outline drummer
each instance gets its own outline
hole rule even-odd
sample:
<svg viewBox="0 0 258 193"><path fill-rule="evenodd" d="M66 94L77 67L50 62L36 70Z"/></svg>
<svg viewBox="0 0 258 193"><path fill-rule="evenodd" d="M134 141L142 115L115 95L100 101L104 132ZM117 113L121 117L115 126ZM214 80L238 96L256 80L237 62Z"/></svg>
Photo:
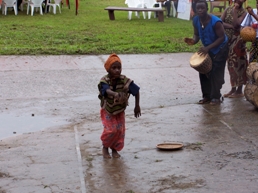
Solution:
<svg viewBox="0 0 258 193"><path fill-rule="evenodd" d="M185 43L189 45L193 45L197 43L200 39L203 45L198 52L200 55L204 55L208 54L211 58L212 62L212 70L207 74L199 74L200 81L202 93L202 99L197 103L204 104L208 103L212 105L216 105L220 104L223 100L220 90L221 90L223 84L225 83L224 76L226 61L228 54L228 47L227 43L228 39L225 33L223 25L221 19L214 15L208 13L208 5L206 0L200 0L196 2L196 17L193 18L193 23L194 31L193 38L184 38Z"/></svg>

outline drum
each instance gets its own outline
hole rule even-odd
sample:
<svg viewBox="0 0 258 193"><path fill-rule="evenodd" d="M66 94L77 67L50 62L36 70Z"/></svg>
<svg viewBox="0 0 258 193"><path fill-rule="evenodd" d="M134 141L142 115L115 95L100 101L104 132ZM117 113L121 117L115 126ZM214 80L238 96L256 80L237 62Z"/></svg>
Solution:
<svg viewBox="0 0 258 193"><path fill-rule="evenodd" d="M257 84L258 82L258 63L256 62L251 62L248 66L246 72L247 76L249 80L249 81L254 82Z"/></svg>
<svg viewBox="0 0 258 193"><path fill-rule="evenodd" d="M244 89L244 95L247 101L248 101L256 107L258 108L258 86L254 84L248 83L247 83Z"/></svg>
<svg viewBox="0 0 258 193"><path fill-rule="evenodd" d="M252 42L256 40L256 33L255 29L249 26L244 27L240 32L240 35L244 41L248 42Z"/></svg>
<svg viewBox="0 0 258 193"><path fill-rule="evenodd" d="M190 59L190 66L196 70L200 73L202 74L206 74L210 72L212 68L212 61L209 55L208 54L204 55L201 56L201 55L196 52L197 53L194 53L192 57Z"/></svg>

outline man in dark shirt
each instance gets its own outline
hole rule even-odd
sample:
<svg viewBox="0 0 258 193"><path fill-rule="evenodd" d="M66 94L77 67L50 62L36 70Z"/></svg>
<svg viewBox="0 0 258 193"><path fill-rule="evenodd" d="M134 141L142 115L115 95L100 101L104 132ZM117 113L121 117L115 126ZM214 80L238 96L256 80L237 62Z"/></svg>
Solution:
<svg viewBox="0 0 258 193"><path fill-rule="evenodd" d="M159 3L158 2L162 2L161 3L163 7L164 6L166 8L167 18L170 17L171 7L171 1L173 1L176 11L177 13L177 10L178 0L161 0L157 1L157 2L154 6L155 7L159 7ZM157 17L157 12L156 15Z"/></svg>

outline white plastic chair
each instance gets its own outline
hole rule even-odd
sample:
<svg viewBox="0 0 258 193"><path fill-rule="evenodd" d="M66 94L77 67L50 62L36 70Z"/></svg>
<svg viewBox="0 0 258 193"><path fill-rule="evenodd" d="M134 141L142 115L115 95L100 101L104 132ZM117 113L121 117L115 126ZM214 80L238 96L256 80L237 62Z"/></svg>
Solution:
<svg viewBox="0 0 258 193"><path fill-rule="evenodd" d="M139 0L125 0L125 5L126 3L128 7L133 7L144 8L144 7L143 3ZM132 11L128 11L128 19L131 20L132 16ZM139 12L135 12L135 14L138 18L140 17ZM145 20L145 14L143 11L143 16Z"/></svg>
<svg viewBox="0 0 258 193"><path fill-rule="evenodd" d="M61 6L62 0L54 0L54 2L52 3L48 3L47 6L49 6L49 13L51 10L51 6L53 9L53 13L56 14L56 7L60 8L59 9L60 14L61 12Z"/></svg>
<svg viewBox="0 0 258 193"><path fill-rule="evenodd" d="M160 5L158 6L160 7L155 7L155 8L159 9L163 9L162 8L161 2L157 2L156 0L143 0L144 7L149 8L154 8L155 3L156 4ZM148 14L148 19L152 18L151 17L151 13L153 12L149 11ZM154 13L154 17L156 17L155 14L157 13Z"/></svg>
<svg viewBox="0 0 258 193"><path fill-rule="evenodd" d="M44 0L30 0L28 3L27 14L29 14L29 10L31 6L31 16L33 16L34 12L34 8L39 8L40 10L40 14L43 15L42 6Z"/></svg>
<svg viewBox="0 0 258 193"><path fill-rule="evenodd" d="M162 7L161 2L157 2L156 0L141 0L141 1L143 5L143 7L148 8L153 8L162 9ZM152 18L151 17L151 11L148 11L148 19ZM158 7L154 7L155 4L157 4L160 6ZM154 13L154 17L156 17L156 13Z"/></svg>
<svg viewBox="0 0 258 193"><path fill-rule="evenodd" d="M15 15L17 15L17 9L16 0L3 0L2 3L2 14L8 15L7 14L7 8L9 7L13 7Z"/></svg>

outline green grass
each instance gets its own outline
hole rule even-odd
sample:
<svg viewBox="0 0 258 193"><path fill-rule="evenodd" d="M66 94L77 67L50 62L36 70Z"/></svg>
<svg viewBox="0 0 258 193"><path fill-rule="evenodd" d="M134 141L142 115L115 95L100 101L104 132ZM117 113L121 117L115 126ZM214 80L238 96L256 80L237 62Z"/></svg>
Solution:
<svg viewBox="0 0 258 193"><path fill-rule="evenodd" d="M143 19L142 14L140 20L133 15L132 20L127 19L127 12L121 11L115 11L116 20L112 21L109 20L107 11L103 9L108 6L126 6L123 0L80 0L78 15L75 15L75 2L71 0L71 6L70 10L65 4L60 15L57 11L56 15L48 13L41 16L38 11L32 16L26 14L26 9L15 16L12 11L8 11L7 15L0 15L1 22L0 26L1 28L0 39L1 37L0 52L1 55L39 55L84 54L109 54L113 52L120 54L151 53L165 53L188 52L195 52L201 44L193 46L187 46L183 41L183 37L192 37L193 30L191 21L183 20L175 18L165 18L165 22L158 22L157 18ZM254 2L247 2L254 7Z"/></svg>

